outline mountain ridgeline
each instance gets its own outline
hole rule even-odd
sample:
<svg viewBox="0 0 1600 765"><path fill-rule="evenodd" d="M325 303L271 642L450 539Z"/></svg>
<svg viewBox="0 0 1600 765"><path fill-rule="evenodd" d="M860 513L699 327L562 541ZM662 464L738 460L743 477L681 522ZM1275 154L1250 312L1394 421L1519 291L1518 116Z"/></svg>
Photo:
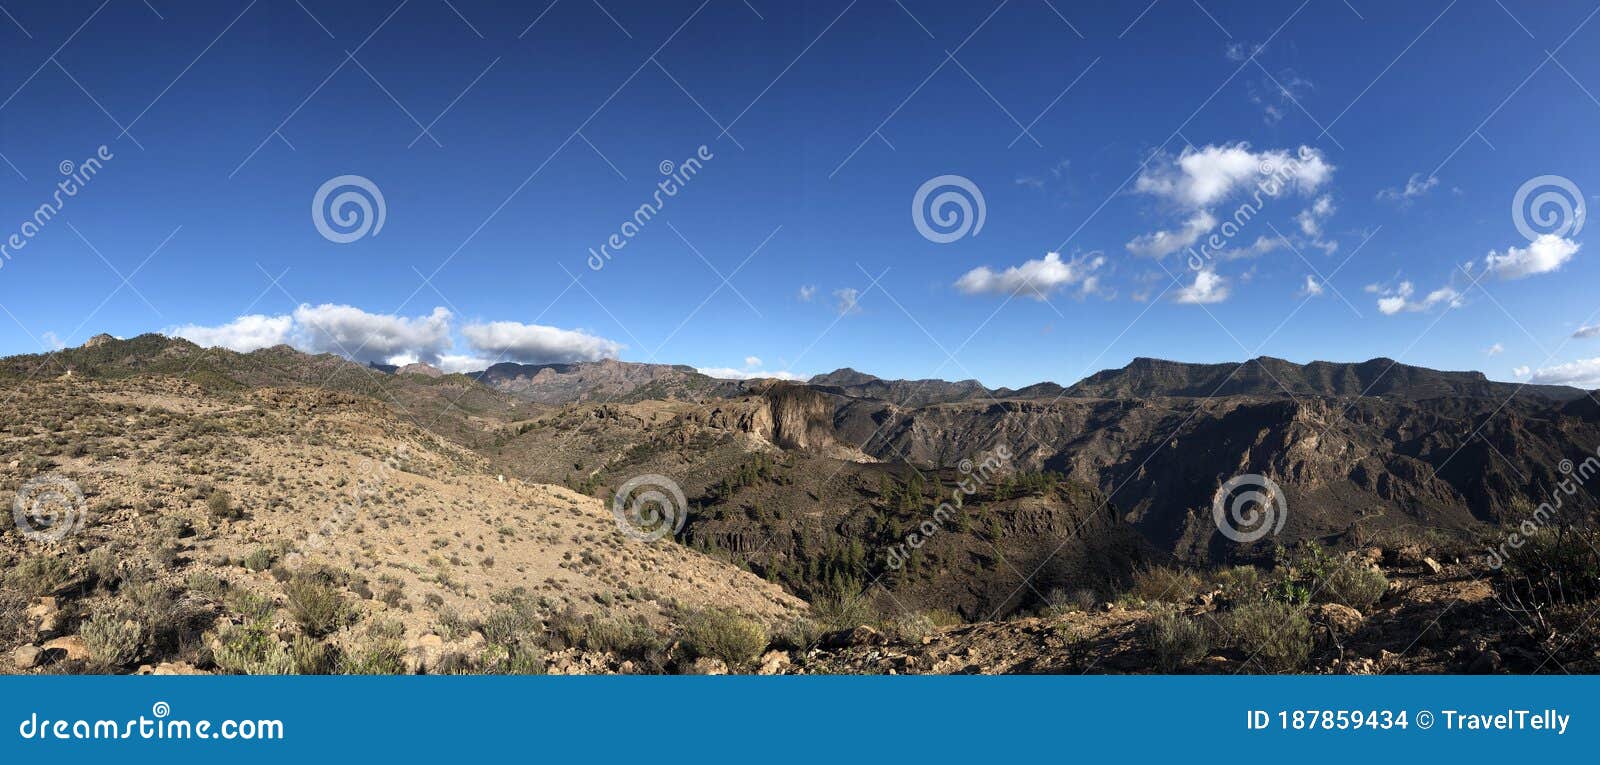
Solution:
<svg viewBox="0 0 1600 765"><path fill-rule="evenodd" d="M1581 461L1600 445L1600 402L1579 388L1496 383L1475 372L1441 372L1380 359L1357 363L1295 363L1266 357L1230 364L1192 364L1141 358L1065 387L1048 382L1016 390L987 388L976 381L886 380L846 368L802 382L716 379L685 366L605 361L536 365L504 363L471 374L447 374L418 363L388 372L329 355L310 355L282 346L242 354L153 335L124 340L102 337L82 347L0 360L0 379L18 385L31 378L178 377L217 396L244 396L263 388L313 388L370 397L408 421L481 456L499 474L605 497L636 475L666 476L681 487L688 504L678 540L814 599L874 581L907 607L951 609L970 619L1035 607L1051 587L1109 590L1134 567L1153 561L1218 562L1264 557L1275 544L1310 538L1338 545L1406 531L1465 537L1492 525L1519 522L1563 479L1562 460ZM1280 487L1286 513L1281 528L1254 542L1238 542L1220 529L1211 512L1219 487L1240 475L1263 475ZM1017 588L1018 570L1040 572L1033 588ZM994 465L975 478L973 464Z"/></svg>

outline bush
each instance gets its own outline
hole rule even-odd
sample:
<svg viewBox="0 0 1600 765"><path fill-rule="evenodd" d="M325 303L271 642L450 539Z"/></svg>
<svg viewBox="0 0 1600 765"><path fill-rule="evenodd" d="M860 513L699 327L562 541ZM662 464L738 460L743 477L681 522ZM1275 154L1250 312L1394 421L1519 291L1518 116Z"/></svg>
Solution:
<svg viewBox="0 0 1600 765"><path fill-rule="evenodd" d="M82 624L80 635L92 658L101 665L112 668L126 667L144 656L145 628L128 614L117 611L106 611L98 613Z"/></svg>
<svg viewBox="0 0 1600 765"><path fill-rule="evenodd" d="M1144 624L1143 633L1149 647L1156 655L1158 664L1163 672L1170 673L1201 660L1210 654L1213 643L1213 636L1209 625L1196 618L1185 615L1174 609L1161 609Z"/></svg>
<svg viewBox="0 0 1600 765"><path fill-rule="evenodd" d="M218 489L211 492L207 500L207 508L212 518L216 520L235 520L243 517L243 511L235 505L229 493L224 490Z"/></svg>
<svg viewBox="0 0 1600 765"><path fill-rule="evenodd" d="M648 660L659 656L665 646L661 636L643 620L608 619L591 621L583 641L585 648L596 651L606 651L633 659Z"/></svg>
<svg viewBox="0 0 1600 765"><path fill-rule="evenodd" d="M59 556L38 555L23 559L5 575L6 584L30 597L38 597L53 594L65 588L71 581L70 569L67 562Z"/></svg>
<svg viewBox="0 0 1600 765"><path fill-rule="evenodd" d="M1332 567L1313 587L1317 601L1338 603L1364 612L1379 601L1388 591L1388 580L1380 571L1352 560L1346 560Z"/></svg>
<svg viewBox="0 0 1600 765"><path fill-rule="evenodd" d="M684 645L693 657L706 657L720 659L732 669L744 668L755 662L768 644L768 636L765 627L731 609L719 608L707 608L691 615L684 627Z"/></svg>
<svg viewBox="0 0 1600 765"><path fill-rule="evenodd" d="M292 673L298 675L325 675L334 674L343 656L335 646L302 635L295 637L288 649Z"/></svg>
<svg viewBox="0 0 1600 765"><path fill-rule="evenodd" d="M1509 600L1535 606L1548 605L1568 605L1586 602L1600 595L1600 535L1592 531L1573 529L1556 529L1545 527L1521 538L1521 546L1500 545L1505 556L1502 572Z"/></svg>
<svg viewBox="0 0 1600 765"><path fill-rule="evenodd" d="M259 572L271 568L278 558L278 552L272 548L264 546L253 550L242 559L242 564L248 571Z"/></svg>
<svg viewBox="0 0 1600 765"><path fill-rule="evenodd" d="M213 660L218 669L229 674L256 675L274 675L289 674L294 671L294 660L290 653L272 633L266 623L257 621L245 626L226 625L214 636L216 644L213 653Z"/></svg>
<svg viewBox="0 0 1600 765"><path fill-rule="evenodd" d="M353 653L345 656L339 669L341 674L352 675L393 675L406 674L405 649L402 643L392 638L379 638L372 640Z"/></svg>
<svg viewBox="0 0 1600 765"><path fill-rule="evenodd" d="M841 630L876 623L878 619L878 614L865 594L837 594L819 598L812 606L812 613L815 620L829 630Z"/></svg>
<svg viewBox="0 0 1600 765"><path fill-rule="evenodd" d="M1234 641L1235 647L1244 652L1250 661L1257 662L1269 672L1282 673L1296 672L1305 666L1313 648L1312 626L1301 606L1269 600L1261 600L1244 604L1227 613L1224 624Z"/></svg>
<svg viewBox="0 0 1600 765"><path fill-rule="evenodd" d="M294 575L284 587L289 612L309 636L320 637L336 631L347 623L352 615L349 607L339 589L319 572L301 572Z"/></svg>
<svg viewBox="0 0 1600 765"><path fill-rule="evenodd" d="M1193 599L1198 592L1201 584L1200 578L1191 571L1161 566L1153 566L1136 571L1133 576L1131 586L1124 595L1143 602L1186 603Z"/></svg>

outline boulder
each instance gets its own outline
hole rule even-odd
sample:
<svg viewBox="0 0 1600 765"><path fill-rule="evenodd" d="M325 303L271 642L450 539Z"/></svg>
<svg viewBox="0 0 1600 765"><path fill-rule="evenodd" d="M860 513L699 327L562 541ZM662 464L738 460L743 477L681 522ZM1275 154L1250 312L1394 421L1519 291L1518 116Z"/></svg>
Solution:
<svg viewBox="0 0 1600 765"><path fill-rule="evenodd" d="M832 648L840 648L879 645L884 645L888 641L881 632L867 625L861 625L853 628L832 633L825 638L825 644Z"/></svg>
<svg viewBox="0 0 1600 765"><path fill-rule="evenodd" d="M1424 557L1420 564L1432 574L1437 575L1441 573L1443 567L1431 557Z"/></svg>
<svg viewBox="0 0 1600 765"><path fill-rule="evenodd" d="M42 647L47 651L62 651L66 660L88 660L92 655L81 637L74 635L56 638L45 643Z"/></svg>
<svg viewBox="0 0 1600 765"><path fill-rule="evenodd" d="M790 666L791 661L788 652L773 650L766 653L761 657L758 674L763 675L773 675L782 674L784 670Z"/></svg>
<svg viewBox="0 0 1600 765"><path fill-rule="evenodd" d="M45 656L45 650L36 646L27 645L16 648L11 655L13 666L20 671L26 671L38 666L44 662Z"/></svg>
<svg viewBox="0 0 1600 765"><path fill-rule="evenodd" d="M1341 604L1331 603L1320 603L1312 606L1308 610L1308 615L1313 622L1330 626L1340 635L1349 635L1360 629L1366 618L1356 609Z"/></svg>
<svg viewBox="0 0 1600 765"><path fill-rule="evenodd" d="M689 665L685 674L698 675L729 675L729 667L720 659L701 657Z"/></svg>

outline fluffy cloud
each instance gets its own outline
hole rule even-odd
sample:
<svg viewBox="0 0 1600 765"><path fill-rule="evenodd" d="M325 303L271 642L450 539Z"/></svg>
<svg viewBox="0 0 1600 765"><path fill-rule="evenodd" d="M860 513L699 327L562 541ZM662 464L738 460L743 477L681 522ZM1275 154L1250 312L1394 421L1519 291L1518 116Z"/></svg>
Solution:
<svg viewBox="0 0 1600 765"><path fill-rule="evenodd" d="M169 336L182 337L207 347L220 346L243 353L283 343L310 353L333 353L359 361L400 365L422 361L448 372L482 371L498 359L529 363L587 361L616 356L623 345L578 331L509 322L480 323L464 326L461 333L474 353L453 353L452 314L442 307L418 318L372 313L347 305L324 304L317 306L302 304L292 314L276 316L247 315L220 326L185 325L165 331Z"/></svg>
<svg viewBox="0 0 1600 765"><path fill-rule="evenodd" d="M1542 368L1532 373L1531 381L1538 384L1570 385L1588 389L1600 388L1600 358L1592 358L1546 368ZM1521 368L1517 371L1526 372L1527 368Z"/></svg>
<svg viewBox="0 0 1600 765"><path fill-rule="evenodd" d="M1214 270L1206 269L1198 272L1192 285L1177 290L1174 295L1175 302L1186 304L1213 304L1226 300L1230 293L1226 279L1216 274Z"/></svg>
<svg viewBox="0 0 1600 765"><path fill-rule="evenodd" d="M1311 237L1319 237L1321 233L1321 223L1329 217L1336 211L1330 195L1322 195L1312 205L1298 214L1295 219L1304 235Z"/></svg>
<svg viewBox="0 0 1600 765"><path fill-rule="evenodd" d="M1494 343L1483 351L1488 356L1494 356L1504 352L1504 348L1502 344L1498 343Z"/></svg>
<svg viewBox="0 0 1600 765"><path fill-rule="evenodd" d="M1246 142L1227 145L1210 145L1199 149L1187 148L1178 158L1150 164L1135 180L1135 191L1164 198L1187 210L1203 209L1222 201L1249 185L1252 180L1264 181L1280 173L1289 187L1306 194L1313 193L1329 180L1335 168L1327 163L1319 150L1304 146L1300 147L1294 156L1284 149L1253 152Z"/></svg>
<svg viewBox="0 0 1600 765"><path fill-rule="evenodd" d="M1301 297L1317 297L1324 294L1324 286L1316 280L1314 276L1310 275L1306 275L1304 285L1300 293Z"/></svg>
<svg viewBox="0 0 1600 765"><path fill-rule="evenodd" d="M1600 326L1582 326L1570 336L1575 339L1580 339L1591 338L1600 335Z"/></svg>
<svg viewBox="0 0 1600 765"><path fill-rule="evenodd" d="M1485 266L1488 271L1502 279L1516 279L1556 271L1577 253L1581 245L1571 240L1547 233L1540 236L1524 248L1508 247L1504 254L1492 251L1485 257Z"/></svg>
<svg viewBox="0 0 1600 765"><path fill-rule="evenodd" d="M1205 211L1199 211L1183 224L1181 229L1174 231L1159 231L1141 235L1136 237L1125 245L1129 252L1138 256L1159 258L1191 246L1216 225L1217 221L1211 214Z"/></svg>
<svg viewBox="0 0 1600 765"><path fill-rule="evenodd" d="M741 380L762 379L774 379L796 381L802 381L809 378L786 371L765 371L760 368L760 360L754 357L746 358L746 366L742 369L715 367L697 368L698 373L720 379Z"/></svg>
<svg viewBox="0 0 1600 765"><path fill-rule="evenodd" d="M1402 206L1408 205L1415 199L1425 195L1439 183L1439 179L1435 175L1423 179L1419 173L1413 173L1403 187L1381 189L1376 196L1378 200L1396 203Z"/></svg>
<svg viewBox="0 0 1600 765"><path fill-rule="evenodd" d="M530 364L559 363L615 358L624 346L613 341L577 330L566 330L554 327L506 321L464 325L461 332L470 347L481 356Z"/></svg>
<svg viewBox="0 0 1600 765"><path fill-rule="evenodd" d="M1379 311L1386 315L1392 315L1402 312L1416 312L1425 311L1442 304L1450 308L1460 307L1462 303L1460 293L1453 288L1448 286L1439 288L1429 293L1420 300L1410 300L1415 293L1414 285L1408 281L1403 281L1393 289L1367 287L1368 292L1377 292L1380 296L1377 302Z"/></svg>
<svg viewBox="0 0 1600 765"><path fill-rule="evenodd" d="M293 313L297 337L296 346L314 353L336 353L364 362L383 362L395 357L407 356L431 363L451 347L451 313L443 307L436 307L431 314L412 318L367 312L349 305L324 304L317 306L302 304Z"/></svg>
<svg viewBox="0 0 1600 765"><path fill-rule="evenodd" d="M835 308L841 316L860 313L859 303L860 291L854 288L842 288L833 291L833 295L836 301Z"/></svg>
<svg viewBox="0 0 1600 765"><path fill-rule="evenodd" d="M806 285L800 287L798 291L798 299L803 302L809 302L814 298L817 288L813 285Z"/></svg>
<svg viewBox="0 0 1600 765"><path fill-rule="evenodd" d="M272 317L256 314L239 317L223 325L212 327L190 324L166 330L164 334L185 339L204 347L221 347L240 352L248 352L289 342L293 319L288 315Z"/></svg>
<svg viewBox="0 0 1600 765"><path fill-rule="evenodd" d="M1063 287L1080 284L1085 292L1092 291L1097 283L1091 274L1105 264L1105 257L1098 254L1065 262L1057 252L1049 252L1043 259L1029 260L1018 266L1010 267L999 273L986 266L981 266L966 273L955 282L955 288L968 295L988 294L1026 296L1043 301L1051 293Z"/></svg>

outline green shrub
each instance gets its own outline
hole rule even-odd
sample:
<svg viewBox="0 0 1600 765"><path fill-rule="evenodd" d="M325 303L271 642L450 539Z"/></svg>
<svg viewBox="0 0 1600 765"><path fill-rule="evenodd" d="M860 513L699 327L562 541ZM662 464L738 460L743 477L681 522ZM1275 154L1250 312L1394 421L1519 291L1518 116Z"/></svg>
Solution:
<svg viewBox="0 0 1600 765"><path fill-rule="evenodd" d="M350 620L352 613L348 604L338 588L319 572L300 572L291 577L284 587L289 612L307 634L316 637L324 636L338 630Z"/></svg>
<svg viewBox="0 0 1600 765"><path fill-rule="evenodd" d="M633 659L643 660L655 658L664 650L665 644L660 635L646 623L637 619L595 619L590 622L582 643L588 650L609 652Z"/></svg>
<svg viewBox="0 0 1600 765"><path fill-rule="evenodd" d="M841 630L877 623L879 616L868 597L864 594L838 594L821 597L812 604L812 614L814 619L828 630Z"/></svg>
<svg viewBox="0 0 1600 765"><path fill-rule="evenodd" d="M684 627L684 646L694 656L720 659L732 669L744 668L754 663L768 644L768 636L765 627L731 609L721 608L708 608L690 615Z"/></svg>
<svg viewBox="0 0 1600 765"><path fill-rule="evenodd" d="M288 649L292 674L301 675L326 675L333 674L339 666L342 657L336 646L302 635L294 638Z"/></svg>
<svg viewBox="0 0 1600 765"><path fill-rule="evenodd" d="M1143 634L1149 647L1156 655L1158 664L1163 672L1170 673L1201 660L1210 654L1213 642L1212 631L1207 623L1171 608L1158 610L1143 626Z"/></svg>
<svg viewBox="0 0 1600 765"><path fill-rule="evenodd" d="M224 625L215 636L216 645L213 651L213 660L218 669L229 674L256 675L276 675L289 674L294 671L294 659L265 622L258 621L244 626Z"/></svg>
<svg viewBox="0 0 1600 765"><path fill-rule="evenodd" d="M1332 567L1314 586L1317 600L1342 604L1364 612L1379 601L1388 592L1388 579L1376 569L1352 560L1346 560Z"/></svg>
<svg viewBox="0 0 1600 765"><path fill-rule="evenodd" d="M1583 603L1600 596L1600 533L1580 529L1543 527L1528 535L1519 535L1520 545L1503 544L1498 548L1505 555L1502 567L1502 589L1511 601L1533 605L1567 605Z"/></svg>
<svg viewBox="0 0 1600 765"><path fill-rule="evenodd" d="M211 492L207 500L207 508L212 518L216 520L235 520L243 517L243 510L235 505L230 494L224 490L218 489Z"/></svg>
<svg viewBox="0 0 1600 765"><path fill-rule="evenodd" d="M278 552L271 547L263 546L253 550L242 559L242 565L248 570L254 572L260 572L271 568L278 558Z"/></svg>
<svg viewBox="0 0 1600 765"><path fill-rule="evenodd" d="M38 597L53 594L65 588L72 581L68 562L59 556L47 555L37 555L22 559L17 565L5 574L6 583L29 597Z"/></svg>
<svg viewBox="0 0 1600 765"><path fill-rule="evenodd" d="M1157 602L1178 604L1190 602L1199 591L1201 580L1195 573L1186 570L1162 566L1153 566L1136 571L1133 576L1131 585L1124 595L1142 602L1156 603Z"/></svg>
<svg viewBox="0 0 1600 765"><path fill-rule="evenodd" d="M132 615L119 611L102 611L83 623L80 630L80 635L91 657L101 665L111 668L126 667L144 656L146 630Z"/></svg>
<svg viewBox="0 0 1600 765"><path fill-rule="evenodd" d="M1270 600L1262 600L1242 604L1226 614L1224 624L1236 647L1269 672L1280 673L1296 672L1306 665L1314 646L1312 626L1302 606Z"/></svg>
<svg viewBox="0 0 1600 765"><path fill-rule="evenodd" d="M405 647L397 640L386 638L371 639L352 653L346 654L339 669L341 674L350 675L393 675L406 674L405 655Z"/></svg>

